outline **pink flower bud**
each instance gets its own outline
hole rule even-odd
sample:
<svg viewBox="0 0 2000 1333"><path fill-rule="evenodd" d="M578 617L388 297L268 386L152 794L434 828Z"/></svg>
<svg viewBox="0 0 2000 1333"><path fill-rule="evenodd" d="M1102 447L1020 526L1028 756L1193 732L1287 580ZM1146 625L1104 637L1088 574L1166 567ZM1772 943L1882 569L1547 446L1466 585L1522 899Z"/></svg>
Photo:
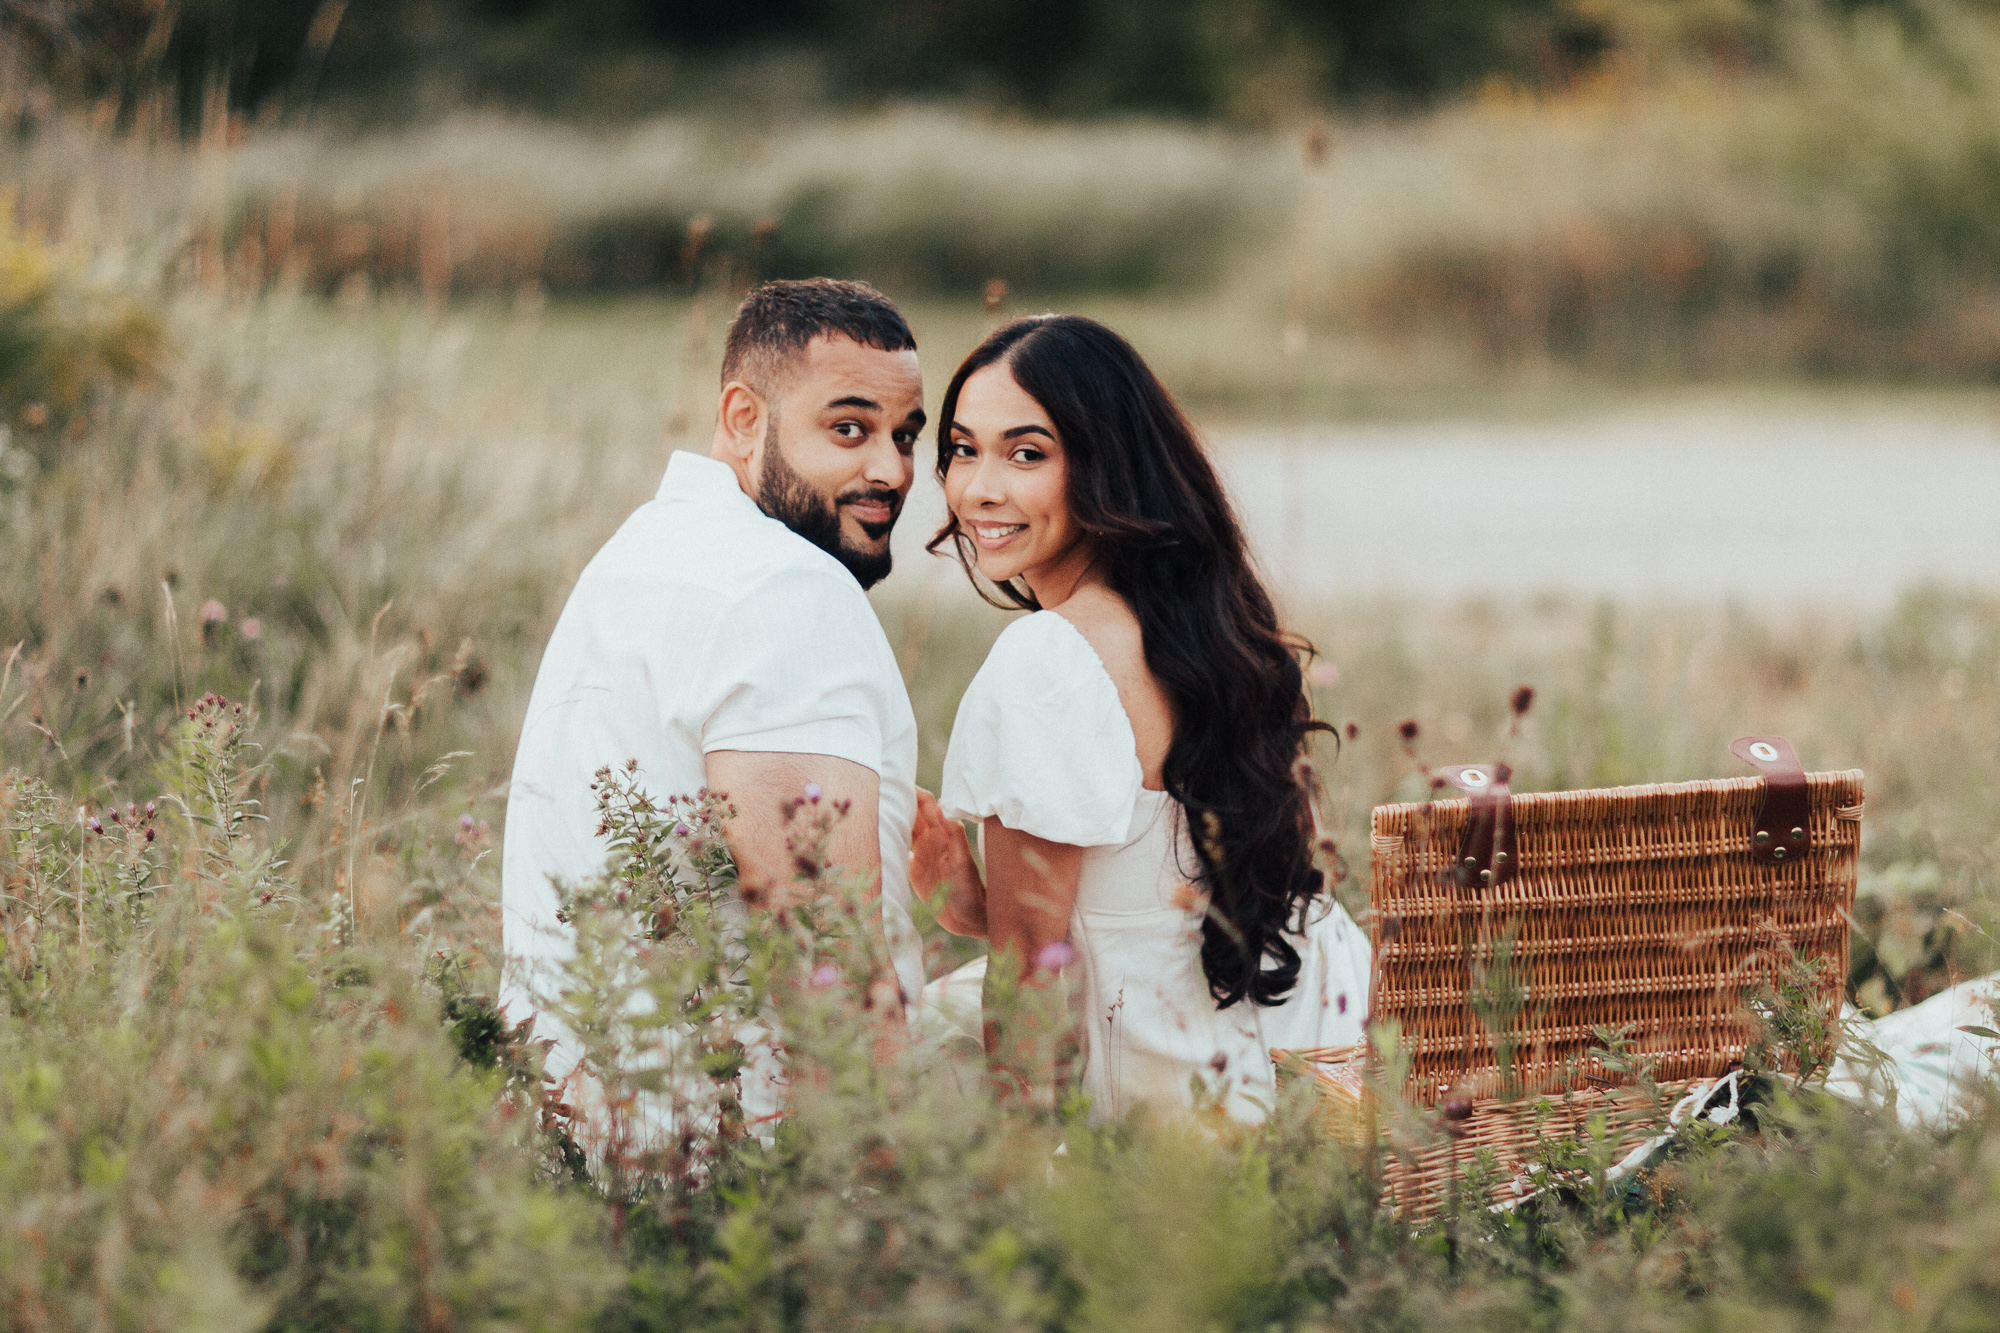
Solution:
<svg viewBox="0 0 2000 1333"><path fill-rule="evenodd" d="M822 798L822 788L816 783L808 782L802 791L807 802L816 803Z"/></svg>
<svg viewBox="0 0 2000 1333"><path fill-rule="evenodd" d="M833 985L838 979L838 970L831 962L821 964L813 970L810 976L810 982L815 989L825 989Z"/></svg>
<svg viewBox="0 0 2000 1333"><path fill-rule="evenodd" d="M263 632L263 627L260 619L255 617L247 617L239 624L239 632L242 638L247 641L256 641L262 638Z"/></svg>
<svg viewBox="0 0 2000 1333"><path fill-rule="evenodd" d="M1048 971L1059 972L1075 960L1076 952L1072 946L1064 941L1054 941L1044 946L1037 952L1035 961L1038 968Z"/></svg>
<svg viewBox="0 0 2000 1333"><path fill-rule="evenodd" d="M212 598L203 603L198 612L198 617L201 623L205 625L221 622L227 619L227 609L220 601Z"/></svg>

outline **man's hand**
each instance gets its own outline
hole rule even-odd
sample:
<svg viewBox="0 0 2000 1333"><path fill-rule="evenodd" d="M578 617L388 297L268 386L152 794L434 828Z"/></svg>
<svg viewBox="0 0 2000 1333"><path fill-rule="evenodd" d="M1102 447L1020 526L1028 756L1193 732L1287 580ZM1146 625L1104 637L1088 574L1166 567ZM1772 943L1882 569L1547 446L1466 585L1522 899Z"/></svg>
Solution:
<svg viewBox="0 0 2000 1333"><path fill-rule="evenodd" d="M844 800L849 803L846 815L834 824L827 853L830 867L870 873L871 893L880 893L879 776L871 769L850 761L822 755L716 750L705 757L709 789L724 794L737 813L725 831L742 886L753 900L762 893L767 901L784 901L798 868L786 845L791 826L787 813L792 802L817 793L822 809Z"/></svg>
<svg viewBox="0 0 2000 1333"><path fill-rule="evenodd" d="M940 886L948 886L950 891L937 923L952 934L983 939L987 933L984 884L972 856L962 824L946 818L932 793L919 788L912 834L910 880L914 893L928 902Z"/></svg>

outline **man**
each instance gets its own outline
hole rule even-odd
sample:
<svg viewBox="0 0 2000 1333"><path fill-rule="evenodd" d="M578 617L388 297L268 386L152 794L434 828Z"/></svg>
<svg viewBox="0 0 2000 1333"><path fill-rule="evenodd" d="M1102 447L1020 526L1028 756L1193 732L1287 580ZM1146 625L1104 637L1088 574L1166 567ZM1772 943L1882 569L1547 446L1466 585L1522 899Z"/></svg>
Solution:
<svg viewBox="0 0 2000 1333"><path fill-rule="evenodd" d="M636 511L585 568L556 626L537 675L517 752L503 846L504 1009L517 1022L533 1014L573 936L558 920L551 876L573 883L602 872L607 861L590 784L597 769L637 759L639 783L656 798L708 788L727 794L738 814L727 834L744 884L782 883L791 876L781 805L814 784L826 799L852 803L833 835L831 862L879 876L883 921L902 994L914 1003L923 991L921 949L909 916L908 851L915 802L916 725L896 661L864 592L890 571L889 536L913 480L913 449L926 417L914 339L889 299L863 284L817 279L769 283L748 295L727 332L717 421L708 457L674 452L656 497ZM536 1035L555 1038L547 1072L562 1080L581 1056L573 1041L544 1016Z"/></svg>

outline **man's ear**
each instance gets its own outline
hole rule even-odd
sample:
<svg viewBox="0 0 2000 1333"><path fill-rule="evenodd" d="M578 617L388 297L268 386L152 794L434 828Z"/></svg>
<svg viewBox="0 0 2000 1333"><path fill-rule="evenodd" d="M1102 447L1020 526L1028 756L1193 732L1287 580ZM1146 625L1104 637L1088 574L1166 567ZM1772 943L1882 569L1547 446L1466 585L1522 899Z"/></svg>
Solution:
<svg viewBox="0 0 2000 1333"><path fill-rule="evenodd" d="M767 405L758 393L742 381L732 380L723 387L718 406L718 421L728 450L746 465L752 461L766 433Z"/></svg>

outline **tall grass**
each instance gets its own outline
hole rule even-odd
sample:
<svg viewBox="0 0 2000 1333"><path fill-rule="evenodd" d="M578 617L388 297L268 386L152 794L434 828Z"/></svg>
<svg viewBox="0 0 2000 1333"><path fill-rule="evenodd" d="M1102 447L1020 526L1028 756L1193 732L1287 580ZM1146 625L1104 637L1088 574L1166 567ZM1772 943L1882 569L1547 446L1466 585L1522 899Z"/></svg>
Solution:
<svg viewBox="0 0 2000 1333"><path fill-rule="evenodd" d="M112 141L54 114L4 151L26 215L41 226L104 230L206 279L360 294L385 288L444 296L645 289L669 294L820 270L870 278L902 298L972 299L997 279L1023 301L1167 295L1187 320L1227 330L1217 393L1275 387L1259 364L1286 362L1288 383L1324 390L1344 379L1409 378L1414 360L1434 382L1479 369L1568 366L1617 375L1850 374L1985 379L2000 359L2000 214L1993 188L2000 20L1973 0L1928 0L1898 8L1799 5L1758 23L1770 56L1750 71L1717 59L1611 60L1594 76L1540 93L1497 83L1475 100L1400 119L1336 116L1283 131L1229 131L1141 120L1077 126L998 121L935 105L809 119L663 119L591 130L470 112L359 138L324 130L216 131L195 143Z"/></svg>
<svg viewBox="0 0 2000 1333"><path fill-rule="evenodd" d="M817 932L769 943L772 981L750 999L784 1005L798 1076L790 1117L766 1143L717 1112L697 1171L634 1154L616 1177L536 1074L536 1048L495 1014L497 846L513 740L542 644L578 568L656 482L666 446L700 439L725 297L706 286L682 300L614 309L307 290L181 270L105 227L62 273L60 299L0 311L54 357L101 298L142 311L163 332L146 377L88 360L65 412L26 379L3 389L10 463L0 501L0 918L0 1308L16 1327L1120 1328L1967 1326L1992 1304L2000 1179L1990 1107L1951 1134L1907 1133L1885 1114L1782 1089L1760 1110L1760 1132L1691 1137L1640 1183L1500 1216L1470 1205L1420 1229L1378 1207L1378 1159L1324 1136L1301 1088L1259 1132L1144 1123L1108 1126L994 1096L968 1067L921 1041L878 1061L862 976L785 989ZM1490 758L1521 680L1541 691L1511 758L1523 789L1716 774L1729 735L1783 730L1814 764L1870 770L1862 927L1882 968L1854 981L1877 1008L1990 966L2000 715L2000 603L1975 595L1917 591L1883 617L1774 620L1739 611L1565 603L1328 605L1301 618L1324 650L1318 708L1358 734L1319 758L1341 857L1361 870L1368 807L1410 790L1396 724L1413 718L1430 759ZM878 596L917 698L933 782L953 705L1000 623L996 612L915 593L903 571ZM673 951L609 928L630 904L600 885L605 967L567 1001L614 1013L601 978L617 975L688 1013ZM992 315L968 301L917 330L947 361ZM1419 1116L1383 1152L1435 1140L1445 1129ZM619 884L658 885L643 858Z"/></svg>

